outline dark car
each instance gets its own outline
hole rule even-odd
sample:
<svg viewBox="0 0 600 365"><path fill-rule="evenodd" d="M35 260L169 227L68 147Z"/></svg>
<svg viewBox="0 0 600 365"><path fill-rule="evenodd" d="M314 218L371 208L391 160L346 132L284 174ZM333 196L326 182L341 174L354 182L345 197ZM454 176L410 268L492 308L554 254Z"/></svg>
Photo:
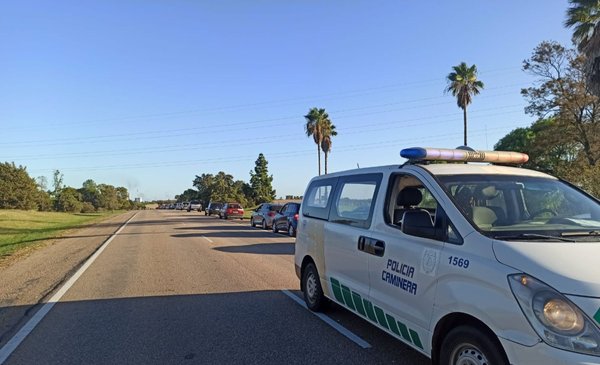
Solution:
<svg viewBox="0 0 600 365"><path fill-rule="evenodd" d="M215 215L219 215L220 213L221 208L223 207L223 203L217 202L210 202L207 207L204 214L209 216L214 214Z"/></svg>
<svg viewBox="0 0 600 365"><path fill-rule="evenodd" d="M301 203L295 203L291 202L284 205L279 211L274 218L272 226L273 233L277 233L281 230L285 230L290 237L295 237L296 235L299 215L298 215Z"/></svg>
<svg viewBox="0 0 600 365"><path fill-rule="evenodd" d="M283 207L279 204L267 203L263 203L256 208L252 213L250 223L252 227L256 227L258 225L265 229L272 227L273 220L278 211Z"/></svg>
<svg viewBox="0 0 600 365"><path fill-rule="evenodd" d="M225 219L232 218L238 218L243 219L244 211L243 207L238 203L225 203L221 209L219 214L219 218Z"/></svg>

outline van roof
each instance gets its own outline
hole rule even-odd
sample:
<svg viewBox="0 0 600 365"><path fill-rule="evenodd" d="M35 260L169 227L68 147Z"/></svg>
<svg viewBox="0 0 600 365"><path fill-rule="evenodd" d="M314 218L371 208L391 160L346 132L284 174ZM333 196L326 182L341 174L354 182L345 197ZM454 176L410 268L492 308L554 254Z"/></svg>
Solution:
<svg viewBox="0 0 600 365"><path fill-rule="evenodd" d="M400 171L404 168L412 166L417 166L426 170L434 175L478 174L510 175L540 177L555 179L557 178L544 173L529 169L483 163L469 163L425 164L415 163L404 165L390 165L362 168L343 171L328 174L315 177L315 179L322 179L357 174L378 173L384 171Z"/></svg>

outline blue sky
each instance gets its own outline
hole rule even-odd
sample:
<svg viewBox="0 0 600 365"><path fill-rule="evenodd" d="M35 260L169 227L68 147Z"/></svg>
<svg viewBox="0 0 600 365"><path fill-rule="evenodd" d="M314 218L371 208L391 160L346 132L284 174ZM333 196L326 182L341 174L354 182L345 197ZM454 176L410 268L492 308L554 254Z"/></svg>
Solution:
<svg viewBox="0 0 600 365"><path fill-rule="evenodd" d="M153 0L37 1L26 0L0 3L0 161L11 161L26 166L33 177L46 176L50 182L53 169L62 171L66 185L78 187L87 179L129 188L131 195L150 199L168 199L188 188L196 174L225 171L246 182L259 152L265 153L278 195L302 195L308 180L317 174L316 145L303 134L304 116L310 107L325 107L340 134L333 140L329 169L335 171L402 162L398 152L404 147L423 146L455 147L462 144L462 113L451 96L444 93L446 75L461 61L477 65L485 88L469 108L469 144L476 149L492 149L497 140L514 128L527 126L534 120L522 112L526 103L518 91L535 81L521 70L521 63L542 40L555 40L570 46L570 31L562 26L568 4L566 0L496 1L230 1Z"/></svg>

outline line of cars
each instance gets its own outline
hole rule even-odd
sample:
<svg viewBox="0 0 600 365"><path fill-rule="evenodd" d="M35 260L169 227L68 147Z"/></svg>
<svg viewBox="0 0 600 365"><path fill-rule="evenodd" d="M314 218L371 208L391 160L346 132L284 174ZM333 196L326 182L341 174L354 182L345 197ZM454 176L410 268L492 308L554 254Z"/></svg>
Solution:
<svg viewBox="0 0 600 365"><path fill-rule="evenodd" d="M166 204L160 204L156 209L182 210L187 210L188 212L195 211L201 212L202 210L202 206L201 202L196 200L193 200L189 202L179 202Z"/></svg>
<svg viewBox="0 0 600 365"><path fill-rule="evenodd" d="M281 231L287 232L290 237L295 237L297 230L300 206L300 203L290 202L283 205L271 203L264 203L258 206L252 213L250 220L250 225L253 227L259 226L263 229L272 229L273 233L277 233Z"/></svg>
<svg viewBox="0 0 600 365"><path fill-rule="evenodd" d="M289 202L284 204L268 203L262 203L251 213L250 224L253 227L260 227L265 230L270 229L275 233L281 232L285 232L291 237L295 237L297 232L300 204L296 202ZM243 207L238 203L210 202L204 211L206 216L210 216L214 215L222 219L236 218L243 219L244 213Z"/></svg>

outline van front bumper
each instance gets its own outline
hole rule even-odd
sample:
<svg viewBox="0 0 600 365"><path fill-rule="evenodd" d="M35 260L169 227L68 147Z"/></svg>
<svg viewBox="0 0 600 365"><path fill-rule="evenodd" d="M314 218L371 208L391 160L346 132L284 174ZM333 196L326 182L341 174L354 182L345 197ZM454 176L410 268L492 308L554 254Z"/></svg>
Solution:
<svg viewBox="0 0 600 365"><path fill-rule="evenodd" d="M600 357L571 352L552 347L543 342L541 342L531 347L526 346L501 338L500 341L505 350L509 360L509 363L514 365L525 364L563 365L595 365L600 364Z"/></svg>

